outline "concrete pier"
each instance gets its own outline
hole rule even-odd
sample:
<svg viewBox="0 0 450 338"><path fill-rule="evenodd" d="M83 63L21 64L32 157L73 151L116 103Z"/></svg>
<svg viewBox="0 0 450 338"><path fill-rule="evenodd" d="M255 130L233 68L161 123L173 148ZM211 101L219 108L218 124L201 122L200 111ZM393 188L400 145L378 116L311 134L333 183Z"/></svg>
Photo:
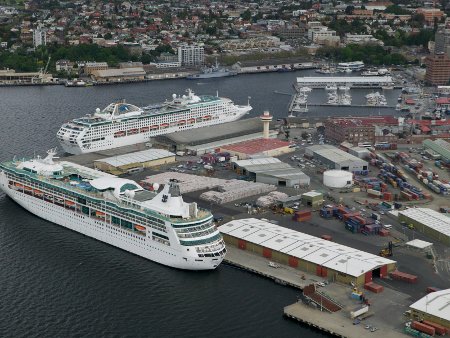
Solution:
<svg viewBox="0 0 450 338"><path fill-rule="evenodd" d="M276 264L277 268L269 266L269 260L232 246L228 244L227 249L227 253L224 261L225 263L271 279L280 284L289 286L300 289L312 283L322 281L322 278L308 274L293 268L287 266Z"/></svg>
<svg viewBox="0 0 450 338"><path fill-rule="evenodd" d="M285 307L283 311L286 317L292 319L330 334L337 337L357 338L369 336L377 337L390 338L406 337L406 335L398 331L388 330L385 328L380 328L373 332L365 328L364 321L357 325L353 325L353 321L349 318L346 317L346 313L341 311L332 314L318 310L299 302L298 302Z"/></svg>

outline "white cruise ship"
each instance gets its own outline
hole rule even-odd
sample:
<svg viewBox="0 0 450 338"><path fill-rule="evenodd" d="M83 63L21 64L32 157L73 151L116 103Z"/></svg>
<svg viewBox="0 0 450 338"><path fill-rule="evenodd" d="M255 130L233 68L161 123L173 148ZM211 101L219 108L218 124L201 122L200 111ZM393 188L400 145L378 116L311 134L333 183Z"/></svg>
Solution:
<svg viewBox="0 0 450 338"><path fill-rule="evenodd" d="M181 96L173 95L170 101L141 108L124 102L112 103L102 110L98 109L93 114L64 123L58 132L57 137L62 147L67 153L78 154L98 151L145 142L155 136L195 128L203 127L237 120L249 112L253 108L248 104L244 106L236 105L229 99L216 96L198 96L188 89L188 94Z"/></svg>
<svg viewBox="0 0 450 338"><path fill-rule="evenodd" d="M224 241L213 223L213 217L209 211L198 208L196 203L187 203L183 201L178 185L174 182L167 182L159 193L145 190L132 180L124 179L66 161L54 162L55 150L50 150L47 157L28 160L7 162L0 164L0 189L25 209L42 218L65 227L161 264L181 269L198 270L215 269L222 261L226 252Z"/></svg>

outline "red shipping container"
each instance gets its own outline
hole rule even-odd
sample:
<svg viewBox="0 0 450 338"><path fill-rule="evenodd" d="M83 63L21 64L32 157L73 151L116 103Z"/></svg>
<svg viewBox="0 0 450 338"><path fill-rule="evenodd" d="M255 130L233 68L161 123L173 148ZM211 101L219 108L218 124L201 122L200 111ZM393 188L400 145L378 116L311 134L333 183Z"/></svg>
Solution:
<svg viewBox="0 0 450 338"><path fill-rule="evenodd" d="M272 256L272 250L268 248L263 248L263 256L266 258L271 258Z"/></svg>
<svg viewBox="0 0 450 338"><path fill-rule="evenodd" d="M429 326L434 328L436 333L440 335L445 335L447 333L447 329L441 325L429 321L423 320L422 323Z"/></svg>
<svg viewBox="0 0 450 338"><path fill-rule="evenodd" d="M413 321L411 324L411 328L425 333L429 335L434 336L435 334L435 328L419 322L417 321Z"/></svg>
<svg viewBox="0 0 450 338"><path fill-rule="evenodd" d="M294 268L298 267L298 258L294 257L290 256L292 257L289 257L289 266L294 267Z"/></svg>
<svg viewBox="0 0 450 338"><path fill-rule="evenodd" d="M379 231L379 235L383 237L389 236L390 235L390 231L385 229L380 229Z"/></svg>
<svg viewBox="0 0 450 338"><path fill-rule="evenodd" d="M427 287L426 292L428 293L437 292L435 291L440 291L440 289L435 287Z"/></svg>
<svg viewBox="0 0 450 338"><path fill-rule="evenodd" d="M384 289L384 287L375 283L371 282L364 284L364 288L372 292L377 293L381 293Z"/></svg>
<svg viewBox="0 0 450 338"><path fill-rule="evenodd" d="M387 265L383 265L382 267L381 265L380 272L380 278L386 278L388 275L387 269Z"/></svg>
<svg viewBox="0 0 450 338"><path fill-rule="evenodd" d="M321 270L321 277L327 277L327 269L326 267L322 267Z"/></svg>
<svg viewBox="0 0 450 338"><path fill-rule="evenodd" d="M417 281L417 276L406 273L401 272L397 270L394 271L390 273L390 277L397 280L401 280L410 283L416 283Z"/></svg>

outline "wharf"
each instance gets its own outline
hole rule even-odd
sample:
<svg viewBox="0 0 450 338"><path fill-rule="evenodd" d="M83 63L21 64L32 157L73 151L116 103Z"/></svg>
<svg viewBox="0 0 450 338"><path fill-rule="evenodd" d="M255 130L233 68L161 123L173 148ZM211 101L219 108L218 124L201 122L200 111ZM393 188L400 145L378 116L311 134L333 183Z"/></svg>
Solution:
<svg viewBox="0 0 450 338"><path fill-rule="evenodd" d="M286 266L277 264L278 268L269 266L269 260L262 257L237 248L229 245L227 247L227 253L224 260L225 263L242 269L265 277L273 280L278 284L290 286L298 289L302 289L308 285L315 282L322 281L322 278L315 276L308 275L308 274L293 268ZM306 279L301 279L303 275ZM315 277L317 279L311 279L311 277Z"/></svg>
<svg viewBox="0 0 450 338"><path fill-rule="evenodd" d="M287 306L283 310L284 316L320 330L326 332L331 335L338 337L360 338L370 334L370 336L388 338L397 338L405 335L401 333L402 332L381 328L374 332L369 332L369 330L365 328L363 324L353 325L353 321L344 315L343 311L335 313L321 312L300 302L295 303Z"/></svg>
<svg viewBox="0 0 450 338"><path fill-rule="evenodd" d="M335 104L322 103L324 104L309 104L307 105L312 107L315 106L320 107L324 106L345 107L353 107L368 108L387 109L391 109L396 107L394 106L389 106L387 105L383 106L365 105L357 105L353 104L349 105Z"/></svg>

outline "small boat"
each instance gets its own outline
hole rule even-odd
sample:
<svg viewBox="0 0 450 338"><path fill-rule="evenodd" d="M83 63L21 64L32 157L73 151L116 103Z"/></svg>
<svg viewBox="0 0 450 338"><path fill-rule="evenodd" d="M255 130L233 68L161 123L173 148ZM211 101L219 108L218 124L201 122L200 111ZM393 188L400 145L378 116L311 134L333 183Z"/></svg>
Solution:
<svg viewBox="0 0 450 338"><path fill-rule="evenodd" d="M334 85L326 85L325 90L328 90L333 91L337 90L337 87Z"/></svg>
<svg viewBox="0 0 450 338"><path fill-rule="evenodd" d="M150 128L148 127L142 127L141 129L140 127L140 132L143 133L148 132Z"/></svg>

